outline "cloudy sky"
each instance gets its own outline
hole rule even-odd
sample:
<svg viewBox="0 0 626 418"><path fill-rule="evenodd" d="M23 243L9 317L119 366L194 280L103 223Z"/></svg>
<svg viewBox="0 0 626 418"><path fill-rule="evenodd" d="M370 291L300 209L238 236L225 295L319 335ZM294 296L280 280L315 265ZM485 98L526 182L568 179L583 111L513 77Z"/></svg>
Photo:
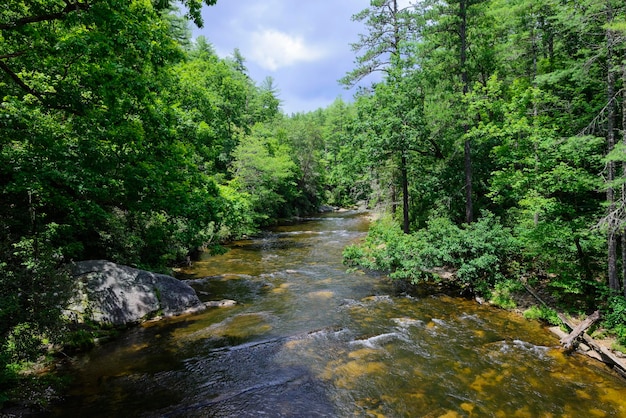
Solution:
<svg viewBox="0 0 626 418"><path fill-rule="evenodd" d="M214 46L221 57L231 56L234 49L238 47L245 60L250 75L258 85L268 76L272 77L279 91L283 111L287 114L310 111L327 106L340 96L347 101L351 101L355 89L347 90L336 81L354 68L355 55L349 44L358 41L358 33L364 33L363 24L351 20L352 15L368 7L370 0L312 0L308 1L286 0L218 0L217 5L203 8L204 29L194 28L193 36L204 35Z"/></svg>

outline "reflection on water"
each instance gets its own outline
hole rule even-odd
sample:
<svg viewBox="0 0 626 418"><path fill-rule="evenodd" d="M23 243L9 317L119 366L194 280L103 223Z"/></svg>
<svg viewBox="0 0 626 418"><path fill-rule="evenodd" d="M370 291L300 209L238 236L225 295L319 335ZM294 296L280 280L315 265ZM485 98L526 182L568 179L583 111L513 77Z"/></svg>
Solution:
<svg viewBox="0 0 626 418"><path fill-rule="evenodd" d="M126 333L117 341L101 346L75 362L76 384L66 402L55 411L56 416L234 417L255 416L480 417L593 417L626 416L626 385L602 366L575 356L565 356L556 348L557 340L534 322L469 301L438 294L414 295L398 294L383 277L348 271L341 264L341 252L344 246L364 236L368 224L365 218L357 214L331 215L277 228L256 239L234 243L227 254L205 257L184 274L203 300L235 299L240 303L232 307L212 308L200 314L149 324Z"/></svg>

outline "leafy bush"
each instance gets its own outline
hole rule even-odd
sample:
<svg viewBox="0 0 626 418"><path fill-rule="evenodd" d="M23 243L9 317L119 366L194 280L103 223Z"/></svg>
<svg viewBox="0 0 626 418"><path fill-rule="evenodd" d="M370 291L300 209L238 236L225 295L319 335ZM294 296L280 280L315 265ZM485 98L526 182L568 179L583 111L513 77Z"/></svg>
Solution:
<svg viewBox="0 0 626 418"><path fill-rule="evenodd" d="M566 310L573 308L584 311L594 306L602 294L603 282L597 280L604 270L606 261L606 239L605 235L589 228L588 224L566 220L554 220L549 222L539 222L536 226L522 223L517 226L515 230L516 235L521 245L526 267L533 270L549 275L550 279L548 289L554 297L560 301Z"/></svg>
<svg viewBox="0 0 626 418"><path fill-rule="evenodd" d="M351 266L357 266L365 264L365 251L361 246L357 245L351 245L344 248L342 256L343 256L343 260L344 264Z"/></svg>
<svg viewBox="0 0 626 418"><path fill-rule="evenodd" d="M620 345L626 345L626 298L620 295L615 295L608 299L607 307L603 314L604 320L604 324L616 337Z"/></svg>
<svg viewBox="0 0 626 418"><path fill-rule="evenodd" d="M5 261L0 263L0 342L0 405L11 397L11 393L22 384L24 377L19 373L31 362L36 361L47 352L48 345L60 342L64 334L65 328L61 318L61 311L69 295L69 275L57 268L57 251L53 251L47 242L52 232L48 231L33 238L24 238L12 246L0 247L0 253Z"/></svg>
<svg viewBox="0 0 626 418"><path fill-rule="evenodd" d="M476 222L459 228L446 218L439 217L430 220L426 228L409 235L402 232L397 224L389 217L383 218L372 225L364 243L356 248L348 247L344 252L344 259L347 264L391 272L389 277L417 282L432 278L431 271L435 268L445 268L456 271L454 281L459 285L476 293L488 295L495 284L504 280L507 267L517 253L517 245L509 230L503 227L493 215L487 212Z"/></svg>
<svg viewBox="0 0 626 418"><path fill-rule="evenodd" d="M490 302L495 305L505 309L512 309L516 307L516 304L512 297L513 293L518 291L523 290L523 285L517 280L508 279L501 282L496 283L492 292L491 293L491 298Z"/></svg>
<svg viewBox="0 0 626 418"><path fill-rule="evenodd" d="M407 279L415 282L431 276L426 273L420 255L419 242L413 239L411 235L404 234L397 223L390 217L386 216L373 223L370 227L367 238L363 244L359 245L347 246L343 253L344 263L353 266L358 266L369 269L388 272L393 279Z"/></svg>
<svg viewBox="0 0 626 418"><path fill-rule="evenodd" d="M218 240L226 240L236 238L240 238L246 235L251 235L257 232L255 224L255 215L250 197L247 193L240 193L233 188L227 185L219 185L220 197L222 198L220 211L218 214L221 220L220 227L218 231Z"/></svg>
<svg viewBox="0 0 626 418"><path fill-rule="evenodd" d="M94 338L94 333L88 330L84 329L78 329L67 333L65 338L64 345L65 349L71 352L83 350L91 348L95 345Z"/></svg>
<svg viewBox="0 0 626 418"><path fill-rule="evenodd" d="M561 326L562 322L558 316L557 312L550 308L543 306L532 306L523 313L524 318L532 320L541 320L553 325L557 326Z"/></svg>

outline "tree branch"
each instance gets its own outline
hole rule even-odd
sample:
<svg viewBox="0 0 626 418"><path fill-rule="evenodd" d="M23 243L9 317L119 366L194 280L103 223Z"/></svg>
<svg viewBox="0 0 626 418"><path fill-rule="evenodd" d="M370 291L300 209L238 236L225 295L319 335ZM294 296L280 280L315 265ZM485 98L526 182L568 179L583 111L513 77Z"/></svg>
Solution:
<svg viewBox="0 0 626 418"><path fill-rule="evenodd" d="M27 52L23 51L18 51L20 52L9 53L11 54L0 55L0 60L15 58L23 55Z"/></svg>
<svg viewBox="0 0 626 418"><path fill-rule="evenodd" d="M0 60L0 70L4 71L21 89L27 93L32 95L38 99L41 103L43 105L49 108L55 109L68 112L77 115L81 115L85 113L79 108L74 107L70 106L65 106L53 103L50 100L46 100L46 94L37 91L29 86L14 72L11 69L4 61Z"/></svg>
<svg viewBox="0 0 626 418"><path fill-rule="evenodd" d="M4 61L0 60L0 69L4 71L21 89L30 94L36 97L41 101L43 101L43 95L33 89L29 86L14 72L11 69Z"/></svg>
<svg viewBox="0 0 626 418"><path fill-rule="evenodd" d="M89 9L90 5L88 1L82 2L78 1L73 3L68 0L65 0L66 6L61 11L57 12L25 17L21 18L9 23L4 23L0 24L0 30L13 30L25 26L29 24L63 19L67 15L72 12Z"/></svg>

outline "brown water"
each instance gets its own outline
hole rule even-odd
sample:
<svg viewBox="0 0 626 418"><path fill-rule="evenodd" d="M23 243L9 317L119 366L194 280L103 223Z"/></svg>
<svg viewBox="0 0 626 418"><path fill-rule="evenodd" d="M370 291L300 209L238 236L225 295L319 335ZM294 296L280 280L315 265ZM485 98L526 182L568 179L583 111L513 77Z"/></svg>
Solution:
<svg viewBox="0 0 626 418"><path fill-rule="evenodd" d="M368 221L360 214L331 215L268 231L262 238L234 243L226 255L206 256L186 273L204 300L234 299L240 303L234 307L212 308L204 313L146 325L128 332L114 342L103 345L75 362L76 384L67 399L53 414L66 417L160 416L173 417L626 417L626 384L602 366L577 356L564 356L558 351L556 338L534 322L463 299L429 293L412 296L400 293L383 277L348 271L341 263L342 248L365 235Z"/></svg>

